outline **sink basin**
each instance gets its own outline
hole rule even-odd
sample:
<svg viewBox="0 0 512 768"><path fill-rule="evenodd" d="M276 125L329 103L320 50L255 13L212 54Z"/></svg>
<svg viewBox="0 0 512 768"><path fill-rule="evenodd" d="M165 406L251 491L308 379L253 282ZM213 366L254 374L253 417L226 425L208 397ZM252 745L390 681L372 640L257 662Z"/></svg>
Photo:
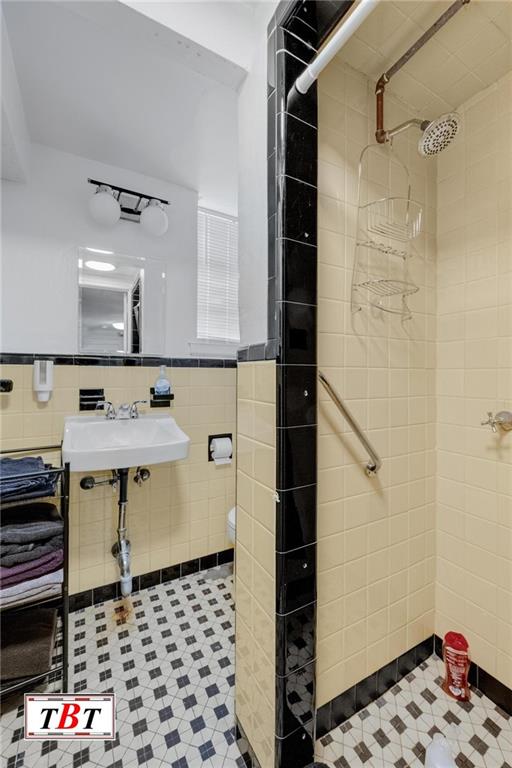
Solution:
<svg viewBox="0 0 512 768"><path fill-rule="evenodd" d="M71 471L83 472L134 467L179 460L188 457L190 439L178 426L173 418L167 415L153 415L147 414L135 419L108 420L103 416L73 416L65 418L63 445L62 449L64 462L69 462Z"/></svg>

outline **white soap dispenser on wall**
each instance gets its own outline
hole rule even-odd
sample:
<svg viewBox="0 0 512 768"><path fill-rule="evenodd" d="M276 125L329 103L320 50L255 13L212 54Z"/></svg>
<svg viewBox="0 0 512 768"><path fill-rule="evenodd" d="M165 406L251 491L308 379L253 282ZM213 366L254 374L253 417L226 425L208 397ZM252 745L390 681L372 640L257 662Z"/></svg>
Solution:
<svg viewBox="0 0 512 768"><path fill-rule="evenodd" d="M33 389L39 402L48 402L50 398L53 388L53 361L47 360L35 360L33 367Z"/></svg>

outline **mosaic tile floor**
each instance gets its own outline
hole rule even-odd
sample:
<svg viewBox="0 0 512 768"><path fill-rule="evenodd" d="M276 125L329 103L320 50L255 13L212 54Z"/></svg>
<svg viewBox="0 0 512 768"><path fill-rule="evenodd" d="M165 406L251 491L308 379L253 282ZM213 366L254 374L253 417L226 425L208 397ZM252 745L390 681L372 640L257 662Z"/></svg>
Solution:
<svg viewBox="0 0 512 768"><path fill-rule="evenodd" d="M442 732L449 741L457 768L512 768L512 719L478 691L474 691L470 702L461 704L447 697L440 687L444 670L443 663L438 657L432 656L378 700L317 742L317 758L330 767L341 768L417 768L424 765L425 749L436 732Z"/></svg>
<svg viewBox="0 0 512 768"><path fill-rule="evenodd" d="M223 566L135 593L129 601L113 600L72 613L70 617L70 691L115 692L117 701L117 741L23 741L23 707L13 702L3 709L1 718L3 767L11 768L72 768L100 766L104 768L235 768L244 764L234 738L234 608L232 596L232 566Z"/></svg>

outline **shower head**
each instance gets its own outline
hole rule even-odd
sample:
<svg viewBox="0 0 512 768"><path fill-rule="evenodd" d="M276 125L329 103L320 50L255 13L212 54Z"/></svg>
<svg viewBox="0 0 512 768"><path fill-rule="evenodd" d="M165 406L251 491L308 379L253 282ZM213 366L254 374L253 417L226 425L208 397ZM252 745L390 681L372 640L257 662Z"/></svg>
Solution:
<svg viewBox="0 0 512 768"><path fill-rule="evenodd" d="M393 138L412 127L417 127L422 131L422 135L418 143L418 151L420 155L427 157L436 155L445 149L455 137L458 131L460 123L460 117L457 113L454 112L443 115L431 121L427 120L423 121L417 118L413 118L387 131L383 129L377 130L376 135L378 143L392 142Z"/></svg>
<svg viewBox="0 0 512 768"><path fill-rule="evenodd" d="M422 122L421 127L423 133L418 143L418 150L421 156L431 156L436 155L448 147L455 137L458 131L460 123L460 117L457 113L453 112L442 115L434 120Z"/></svg>

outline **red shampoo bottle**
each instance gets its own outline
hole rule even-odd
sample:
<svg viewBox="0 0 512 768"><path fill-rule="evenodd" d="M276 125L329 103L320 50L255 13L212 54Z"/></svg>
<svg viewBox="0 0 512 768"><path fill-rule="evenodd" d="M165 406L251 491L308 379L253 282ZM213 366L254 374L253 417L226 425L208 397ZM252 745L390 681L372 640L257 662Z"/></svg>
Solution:
<svg viewBox="0 0 512 768"><path fill-rule="evenodd" d="M470 661L469 646L467 640L462 634L454 632L448 632L445 636L443 644L443 657L445 664L445 679L443 685L443 690L449 695L459 701L468 701L470 698L470 690L468 680Z"/></svg>

